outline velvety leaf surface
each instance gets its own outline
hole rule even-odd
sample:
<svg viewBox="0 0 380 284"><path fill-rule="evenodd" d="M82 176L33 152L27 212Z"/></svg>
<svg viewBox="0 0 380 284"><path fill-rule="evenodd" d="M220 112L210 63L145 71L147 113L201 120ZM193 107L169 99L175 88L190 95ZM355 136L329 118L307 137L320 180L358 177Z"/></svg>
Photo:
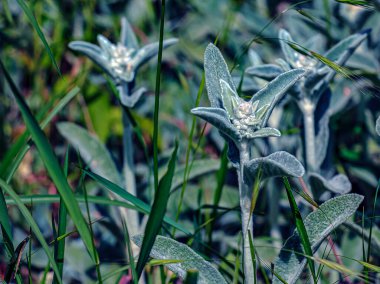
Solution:
<svg viewBox="0 0 380 284"><path fill-rule="evenodd" d="M348 194L346 195L338 196L322 204L319 209L309 214L304 220L304 222L313 252L314 253L325 238L337 227L353 214L354 214L364 197L357 194ZM306 264L306 258L302 255L304 254L298 234L296 231L286 242L281 251L279 256L274 263L274 271L284 279L289 284L295 283ZM283 283L275 277L274 277L272 283Z"/></svg>
<svg viewBox="0 0 380 284"><path fill-rule="evenodd" d="M351 183L347 177L346 175L340 174L336 175L330 179L326 179L320 175L315 173L311 173L309 177L309 183L313 190L313 192L318 192L322 193L326 191L327 190L329 190L335 193L341 194L345 194L351 191L352 187Z"/></svg>
<svg viewBox="0 0 380 284"><path fill-rule="evenodd" d="M156 239L153 247L150 253L150 256L155 259L165 260L163 259L172 260L183 260L179 263L170 264L164 265L184 280L186 277L186 270L195 269L199 271L199 278L198 283L211 284L220 284L227 283L223 277L216 268L206 261L189 247L186 245L169 238L158 235ZM143 235L137 235L132 237L132 240L139 246L141 246Z"/></svg>
<svg viewBox="0 0 380 284"><path fill-rule="evenodd" d="M279 39L282 50L287 61L289 63L293 66L295 66L297 61L299 60L299 55L295 50L290 47L288 43L292 43L294 42L290 34L286 30L282 29L279 32Z"/></svg>
<svg viewBox="0 0 380 284"><path fill-rule="evenodd" d="M94 136L90 134L87 130L81 127L69 122L63 122L56 125L59 131L80 154L82 158L89 167L91 171L120 186L123 187L122 179L108 151L104 145Z"/></svg>
<svg viewBox="0 0 380 284"><path fill-rule="evenodd" d="M103 52L101 48L96 45L82 41L74 41L69 43L69 48L78 52L82 53L88 57L95 63L100 67L109 75L113 78L113 74L111 71L108 67L106 59L103 54Z"/></svg>
<svg viewBox="0 0 380 284"><path fill-rule="evenodd" d="M288 71L283 73L270 82L262 89L254 95L250 100L254 101L258 100L259 102L258 109L265 105L270 105L263 119L261 126L264 127L266 124L272 111L276 104L294 84L298 80L304 75L306 71L302 69L293 69L295 70Z"/></svg>
<svg viewBox="0 0 380 284"><path fill-rule="evenodd" d="M227 113L224 109L218 108L197 107L191 110L193 114L203 119L214 126L219 130L235 141L239 141L241 138L239 131L234 127L230 121Z"/></svg>
<svg viewBox="0 0 380 284"><path fill-rule="evenodd" d="M278 151L266 157L253 159L246 164L244 170L245 175L245 179L249 181L255 178L259 169L261 169L262 173L262 179L278 176L288 176L299 177L303 175L305 171L301 163L292 155L284 151Z"/></svg>
<svg viewBox="0 0 380 284"><path fill-rule="evenodd" d="M221 92L220 80L224 80L235 92L236 89L230 74L226 63L222 55L217 47L213 44L209 44L206 49L204 56L204 63L206 83L207 90L209 99L212 107L222 107L221 96Z"/></svg>

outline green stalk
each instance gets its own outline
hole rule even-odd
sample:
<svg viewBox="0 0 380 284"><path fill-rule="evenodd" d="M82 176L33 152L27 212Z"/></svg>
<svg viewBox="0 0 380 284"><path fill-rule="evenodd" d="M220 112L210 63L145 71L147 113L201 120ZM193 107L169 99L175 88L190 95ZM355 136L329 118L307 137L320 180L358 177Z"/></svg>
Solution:
<svg viewBox="0 0 380 284"><path fill-rule="evenodd" d="M157 66L156 79L155 95L154 116L154 120L153 143L153 156L154 178L154 186L156 192L158 188L158 131L159 109L159 97L160 93L161 71L162 60L163 44L164 25L165 9L165 0L162 0L161 5L160 29L159 42L159 46Z"/></svg>
<svg viewBox="0 0 380 284"><path fill-rule="evenodd" d="M253 263L249 241L249 235L248 233L250 230L253 236L253 219L251 216L251 188L248 184L244 183L244 164L250 160L250 149L248 141L242 141L240 145L240 162L238 172L239 191L240 197L240 202L242 223L243 245L243 263L245 279L246 283L251 283L254 279L254 274Z"/></svg>

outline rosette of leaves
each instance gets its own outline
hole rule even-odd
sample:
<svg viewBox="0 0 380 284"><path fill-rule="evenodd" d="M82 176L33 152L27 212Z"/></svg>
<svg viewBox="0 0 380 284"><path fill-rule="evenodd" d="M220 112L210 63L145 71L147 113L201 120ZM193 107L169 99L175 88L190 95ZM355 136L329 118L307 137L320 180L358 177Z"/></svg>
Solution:
<svg viewBox="0 0 380 284"><path fill-rule="evenodd" d="M143 87L133 92L134 85L136 74L139 68L149 60L158 54L159 44L158 42L146 45L140 48L135 35L131 27L126 18L122 18L121 40L116 44L111 43L108 39L101 35L97 37L99 46L94 44L82 41L73 41L68 45L71 49L82 53L88 57L102 69L107 75L111 77L116 86L118 87L122 104L128 107L133 107L140 98L144 91ZM163 41L163 49L171 46L177 42L177 39L172 38Z"/></svg>
<svg viewBox="0 0 380 284"><path fill-rule="evenodd" d="M247 101L239 97L225 61L222 55L216 46L209 44L205 52L204 62L206 83L210 107L199 107L192 109L192 113L208 122L217 128L225 139L229 146L229 159L237 169L239 180L239 190L242 219L244 270L246 281L253 280L253 266L248 241L248 230L253 231L253 225L251 211L252 189L255 178L260 174L261 178L267 178L275 176L289 176L298 177L304 174L303 166L295 157L288 153L283 151L276 152L266 157L260 158L251 158L251 141L256 138L262 138L282 135L278 129L266 127L268 119L276 104L286 93L291 86L305 74L305 69L295 69L280 74L255 94Z"/></svg>
<svg viewBox="0 0 380 284"><path fill-rule="evenodd" d="M305 147L304 151L305 161L307 168L309 183L315 195L319 196L327 190L339 194L343 194L348 193L351 189L351 183L345 175L340 174L336 175L332 174L333 170L331 165L325 161L327 154L329 142L329 122L330 116L334 114L334 109L330 105L331 91L329 88L329 84L337 73L347 77L349 76L348 70L342 67L354 52L368 36L368 31L352 35L342 40L335 45L322 55L312 50L313 46L306 48L294 42L291 36L286 30L282 29L279 33L280 44L286 60L279 59L276 64L265 64L249 67L245 72L255 78L259 78L262 80L270 80L285 71L294 68L303 68L307 70L307 75L300 80L291 88L291 92L297 103L303 115L304 129L304 142Z"/></svg>

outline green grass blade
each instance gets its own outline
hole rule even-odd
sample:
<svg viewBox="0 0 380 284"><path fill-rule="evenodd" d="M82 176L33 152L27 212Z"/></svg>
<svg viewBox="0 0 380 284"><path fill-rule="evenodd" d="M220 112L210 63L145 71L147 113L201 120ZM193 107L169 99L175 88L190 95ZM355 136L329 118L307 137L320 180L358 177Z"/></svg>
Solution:
<svg viewBox="0 0 380 284"><path fill-rule="evenodd" d="M159 38L159 45L157 65L156 78L155 94L154 115L154 119L153 142L153 157L154 179L154 188L156 192L158 189L158 132L159 110L159 103L161 76L162 55L163 47L163 40L165 16L165 0L162 0L161 5L160 31Z"/></svg>
<svg viewBox="0 0 380 284"><path fill-rule="evenodd" d="M312 257L313 255L309 238L303 221L296 202L292 193L292 190L288 180L285 176L283 179L287 194L290 205L292 212L294 221L296 225L305 253L307 256ZM311 258L307 258L307 260L314 282L315 283L316 283L316 279L315 268L313 260Z"/></svg>
<svg viewBox="0 0 380 284"><path fill-rule="evenodd" d="M0 164L0 176L4 178L8 181L12 178L13 174L17 169L20 163L30 147L28 144L30 136L26 129L25 132L13 143L11 147L6 153L3 159ZM40 126L43 130L59 112L78 94L80 90L78 87L75 87L67 93L57 104L41 122ZM1 174L5 172L7 173L5 175Z"/></svg>
<svg viewBox="0 0 380 284"><path fill-rule="evenodd" d="M21 95L1 61L0 62L0 66L10 87L14 94L15 100L19 107L27 128L28 129L37 148L41 158L45 165L47 170L64 202L72 219L80 234L85 245L93 260L95 259L91 251L92 243L91 235L87 224L83 216L73 193L61 169L57 158L45 134L41 129L26 103Z"/></svg>
<svg viewBox="0 0 380 284"><path fill-rule="evenodd" d="M63 275L64 256L65 252L65 238L56 242L54 247L55 251L54 252L54 256L58 266L60 275L64 276ZM63 198L60 198L59 209L59 213L58 228L57 237L61 236L66 234L67 220L67 209L62 199ZM66 153L64 167L64 173L67 179L68 174L69 160L69 145L66 151ZM54 273L53 284L57 283L57 275L55 274Z"/></svg>
<svg viewBox="0 0 380 284"><path fill-rule="evenodd" d="M131 239L128 230L127 224L126 224L123 219L122 222L124 228L125 234L125 238L127 249L128 256L130 269L131 270L132 278L134 284L138 284L138 278L136 270L135 262L133 254L133 252L131 244ZM106 279L103 278L105 282Z"/></svg>
<svg viewBox="0 0 380 284"><path fill-rule="evenodd" d="M248 230L249 243L251 256L253 264L254 278L254 284L258 283L257 282L257 278L256 263L256 259L255 248L253 242L252 234L250 230Z"/></svg>
<svg viewBox="0 0 380 284"><path fill-rule="evenodd" d="M143 271L145 265L149 257L150 252L154 244L156 237L159 232L161 228L163 219L166 211L167 203L169 199L172 180L175 172L175 168L178 148L178 142L176 142L175 147L168 165L167 171L163 178L159 181L158 189L156 190L153 204L151 213L150 213L144 233L144 237L142 243L139 257L136 268L137 273L139 278L140 278Z"/></svg>
<svg viewBox="0 0 380 284"><path fill-rule="evenodd" d="M149 205L138 198L132 195L126 191L122 188L106 179L92 172L88 171L84 169L83 171L89 176L93 179L101 184L105 187L121 197L126 200L130 202L134 205L139 209L143 211L143 213L150 214L151 210L151 209L150 205ZM188 235L192 235L189 231L173 220L167 217L164 217L164 222L174 227L178 230L179 230Z"/></svg>
<svg viewBox="0 0 380 284"><path fill-rule="evenodd" d="M42 31L32 11L28 6L24 0L17 0L18 3L28 18L31 23L33 27L36 31L45 48L51 60L59 75L62 76L60 70L52 52Z"/></svg>
<svg viewBox="0 0 380 284"><path fill-rule="evenodd" d="M53 271L59 276L58 279L58 283L62 283L62 281L59 272L58 267L48 245L43 236L40 230L33 217L30 213L28 209L22 202L15 191L7 184L4 180L0 179L0 186L15 202L18 208L30 226L33 231L35 236L40 243L46 254L51 264Z"/></svg>
<svg viewBox="0 0 380 284"><path fill-rule="evenodd" d="M0 188L0 222L3 239L4 243L5 243L5 247L9 256L12 257L14 253L14 247L12 241L13 238L12 233L10 219L9 217L5 198L2 190Z"/></svg>

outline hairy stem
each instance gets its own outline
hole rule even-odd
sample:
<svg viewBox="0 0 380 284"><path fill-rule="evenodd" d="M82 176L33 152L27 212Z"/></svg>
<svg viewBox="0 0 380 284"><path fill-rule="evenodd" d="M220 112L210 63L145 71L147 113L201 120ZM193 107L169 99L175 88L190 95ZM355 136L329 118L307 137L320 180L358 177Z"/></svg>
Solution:
<svg viewBox="0 0 380 284"><path fill-rule="evenodd" d="M239 190L240 198L240 202L242 222L243 246L243 263L245 279L245 283L252 283L254 280L254 269L253 262L250 250L248 230L252 232L253 237L253 224L252 217L250 213L251 205L251 189L253 188L244 182L244 164L248 162L250 158L250 152L249 145L246 141L242 141L240 147L240 165L238 171Z"/></svg>
<svg viewBox="0 0 380 284"><path fill-rule="evenodd" d="M132 139L133 131L132 126L127 114L124 110L122 119L123 125L123 167L124 185L127 192L135 196L136 196L135 166L133 157L134 151L133 143ZM126 214L128 229L132 235L139 233L139 229L138 218L137 212L133 210L128 210ZM130 91L129 88L124 88L120 87L119 90L121 96Z"/></svg>
<svg viewBox="0 0 380 284"><path fill-rule="evenodd" d="M316 166L315 137L315 131L314 112L315 108L314 104L307 99L301 102L301 108L303 115L304 124L305 146L306 147L305 152L306 164L308 172L315 172L318 170Z"/></svg>

